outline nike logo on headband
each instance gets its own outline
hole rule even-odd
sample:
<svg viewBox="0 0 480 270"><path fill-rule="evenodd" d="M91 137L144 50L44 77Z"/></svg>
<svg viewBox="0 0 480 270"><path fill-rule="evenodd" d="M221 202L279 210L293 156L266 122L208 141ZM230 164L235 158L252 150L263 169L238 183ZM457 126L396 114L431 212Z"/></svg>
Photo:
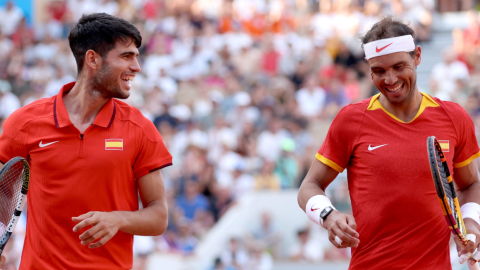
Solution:
<svg viewBox="0 0 480 270"><path fill-rule="evenodd" d="M379 49L380 48L376 47L376 52L379 53L380 52L389 46L393 44L393 42L389 44Z"/></svg>

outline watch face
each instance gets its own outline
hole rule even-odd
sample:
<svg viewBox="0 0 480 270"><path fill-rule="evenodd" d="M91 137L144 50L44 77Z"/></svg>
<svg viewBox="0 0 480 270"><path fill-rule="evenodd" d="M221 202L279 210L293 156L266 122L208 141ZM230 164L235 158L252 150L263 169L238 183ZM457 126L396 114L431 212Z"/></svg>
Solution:
<svg viewBox="0 0 480 270"><path fill-rule="evenodd" d="M321 211L320 216L323 219L334 209L330 206L329 206L325 208Z"/></svg>

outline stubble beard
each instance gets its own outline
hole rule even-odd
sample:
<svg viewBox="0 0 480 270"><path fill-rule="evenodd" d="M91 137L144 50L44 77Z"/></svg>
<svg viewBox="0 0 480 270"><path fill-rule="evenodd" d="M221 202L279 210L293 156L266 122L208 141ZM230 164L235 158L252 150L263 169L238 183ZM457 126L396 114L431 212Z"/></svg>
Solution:
<svg viewBox="0 0 480 270"><path fill-rule="evenodd" d="M97 75L93 80L93 89L94 93L99 95L106 99L110 98L125 99L129 97L130 93L127 91L123 91L120 87L118 83L118 78L112 74L111 69L108 65L104 65L99 71Z"/></svg>

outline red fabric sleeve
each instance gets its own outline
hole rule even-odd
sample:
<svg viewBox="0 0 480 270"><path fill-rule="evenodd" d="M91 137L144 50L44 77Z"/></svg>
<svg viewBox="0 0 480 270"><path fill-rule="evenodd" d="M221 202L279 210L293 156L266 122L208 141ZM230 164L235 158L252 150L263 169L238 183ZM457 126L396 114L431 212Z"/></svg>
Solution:
<svg viewBox="0 0 480 270"><path fill-rule="evenodd" d="M149 122L145 127L144 125L142 132L136 160L133 167L134 174L136 179L138 179L143 176L152 172L168 166L172 165L172 157L165 145L163 139L153 124L154 123Z"/></svg>
<svg viewBox="0 0 480 270"><path fill-rule="evenodd" d="M347 166L353 152L358 133L365 110L365 104L351 104L341 109L333 121L330 127L326 138L318 152L316 158L323 163L331 167L341 173Z"/></svg>
<svg viewBox="0 0 480 270"><path fill-rule="evenodd" d="M27 128L25 122L20 115L22 114L18 110L12 114L7 118L3 124L3 132L0 136L0 162L5 163L11 159L18 156L22 157L27 159L28 155L28 148L26 144L28 136Z"/></svg>
<svg viewBox="0 0 480 270"><path fill-rule="evenodd" d="M457 136L457 141L455 147L454 157L453 159L454 167L457 168L462 167L467 165L476 158L480 156L479 150L480 151L476 138L475 131L475 127L472 120L465 110L459 105L455 103L451 102L447 102L443 101L446 106L444 106L445 110L450 117L453 123L456 130Z"/></svg>

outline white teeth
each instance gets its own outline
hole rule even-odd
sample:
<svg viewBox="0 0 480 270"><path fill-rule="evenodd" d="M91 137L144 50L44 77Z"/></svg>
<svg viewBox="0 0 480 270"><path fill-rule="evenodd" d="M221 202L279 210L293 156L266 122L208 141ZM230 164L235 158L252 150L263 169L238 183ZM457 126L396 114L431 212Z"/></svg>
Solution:
<svg viewBox="0 0 480 270"><path fill-rule="evenodd" d="M386 88L387 90L391 92L395 92L401 89L403 85L404 84L400 84L400 85L393 89L389 88Z"/></svg>

